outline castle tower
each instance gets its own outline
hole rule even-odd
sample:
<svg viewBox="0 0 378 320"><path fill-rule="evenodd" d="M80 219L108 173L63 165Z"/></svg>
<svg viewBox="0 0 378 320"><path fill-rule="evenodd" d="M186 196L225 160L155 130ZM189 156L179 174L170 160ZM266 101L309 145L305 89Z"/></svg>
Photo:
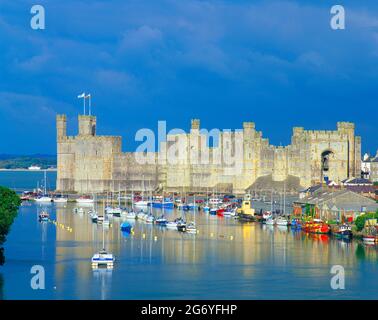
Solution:
<svg viewBox="0 0 378 320"><path fill-rule="evenodd" d="M349 178L355 175L356 171L355 150L355 127L354 123L348 122L337 122L337 128L339 132L347 135L348 137L348 170L347 174Z"/></svg>
<svg viewBox="0 0 378 320"><path fill-rule="evenodd" d="M67 120L66 115L57 115L56 117L57 135L57 140L60 141L64 138L66 137L67 131Z"/></svg>
<svg viewBox="0 0 378 320"><path fill-rule="evenodd" d="M79 135L82 136L95 136L96 134L96 118L95 116L83 115L79 115L78 118Z"/></svg>

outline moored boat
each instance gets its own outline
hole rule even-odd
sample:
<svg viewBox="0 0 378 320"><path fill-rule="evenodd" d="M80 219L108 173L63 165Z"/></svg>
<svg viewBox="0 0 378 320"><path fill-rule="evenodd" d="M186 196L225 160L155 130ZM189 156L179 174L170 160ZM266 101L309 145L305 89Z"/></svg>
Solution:
<svg viewBox="0 0 378 320"><path fill-rule="evenodd" d="M343 224L335 226L332 229L332 234L337 237L340 238L352 238L353 235L351 226L348 224Z"/></svg>

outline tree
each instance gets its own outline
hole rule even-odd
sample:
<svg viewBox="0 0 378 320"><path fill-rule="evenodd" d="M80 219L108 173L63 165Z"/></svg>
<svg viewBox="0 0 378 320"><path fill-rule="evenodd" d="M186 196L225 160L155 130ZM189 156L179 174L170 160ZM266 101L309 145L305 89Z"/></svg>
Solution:
<svg viewBox="0 0 378 320"><path fill-rule="evenodd" d="M355 222L355 223L357 230L357 231L361 231L364 227L365 225L365 221L369 219L378 219L378 209L376 213L372 212L373 213L368 213L358 216Z"/></svg>
<svg viewBox="0 0 378 320"><path fill-rule="evenodd" d="M14 220L17 215L18 211L21 201L18 195L13 191L7 188L0 186L0 245L4 243L12 225ZM3 248L0 248L0 264L1 266L4 262Z"/></svg>

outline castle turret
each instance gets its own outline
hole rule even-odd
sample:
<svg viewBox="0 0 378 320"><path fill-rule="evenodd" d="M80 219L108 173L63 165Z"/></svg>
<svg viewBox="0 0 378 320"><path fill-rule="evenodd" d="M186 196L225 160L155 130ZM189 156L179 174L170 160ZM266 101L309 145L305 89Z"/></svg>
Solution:
<svg viewBox="0 0 378 320"><path fill-rule="evenodd" d="M66 115L58 115L56 116L57 134L57 140L59 141L66 137L67 121Z"/></svg>
<svg viewBox="0 0 378 320"><path fill-rule="evenodd" d="M348 139L348 170L347 174L348 178L355 176L356 172L355 150L355 127L354 123L348 122L337 122L337 127L338 131L342 133L347 135ZM360 169L358 168L357 172Z"/></svg>
<svg viewBox="0 0 378 320"><path fill-rule="evenodd" d="M79 135L82 136L86 136L90 135L91 136L95 136L96 134L96 118L95 116L83 115L79 115L78 118Z"/></svg>

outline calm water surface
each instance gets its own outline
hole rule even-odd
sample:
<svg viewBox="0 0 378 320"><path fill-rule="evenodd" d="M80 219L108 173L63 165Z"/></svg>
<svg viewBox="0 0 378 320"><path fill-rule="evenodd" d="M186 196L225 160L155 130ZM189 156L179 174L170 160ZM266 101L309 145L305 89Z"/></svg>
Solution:
<svg viewBox="0 0 378 320"><path fill-rule="evenodd" d="M0 293L5 299L323 299L378 298L378 247L368 247L356 241L347 243L325 236L312 236L286 228L270 227L254 223L242 224L232 218L213 217L201 212L187 215L188 220L196 220L200 233L196 235L185 234L136 221L134 225L135 235L123 234L120 230L121 218L111 218L111 226L106 229L106 247L118 257L114 269L92 271L90 262L91 256L102 247L102 227L92 223L87 213L81 215L72 213L73 205L50 205L46 207L52 218L62 224L58 227L52 223L38 223L37 214L42 208L35 204L25 203L21 208L5 246L6 263L0 270L3 283ZM45 268L46 290L32 290L30 285L31 275L30 270L33 265L41 265ZM332 291L330 284L332 265L342 265L345 269L345 290ZM165 211L170 219L182 214L175 211ZM66 227L73 228L71 233Z"/></svg>

